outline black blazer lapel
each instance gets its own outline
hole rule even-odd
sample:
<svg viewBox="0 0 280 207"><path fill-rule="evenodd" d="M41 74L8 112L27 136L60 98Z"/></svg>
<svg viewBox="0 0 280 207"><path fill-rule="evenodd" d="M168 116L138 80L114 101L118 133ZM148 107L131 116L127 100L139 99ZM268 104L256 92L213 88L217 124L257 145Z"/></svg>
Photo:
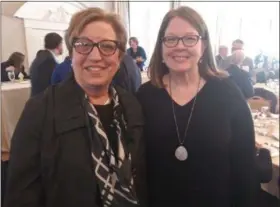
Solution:
<svg viewBox="0 0 280 207"><path fill-rule="evenodd" d="M84 105L84 92L76 82L72 74L67 80L58 85L55 91L54 95L56 100L54 104L55 106L55 125L56 133L60 134L69 131L79 128L86 127L86 121Z"/></svg>

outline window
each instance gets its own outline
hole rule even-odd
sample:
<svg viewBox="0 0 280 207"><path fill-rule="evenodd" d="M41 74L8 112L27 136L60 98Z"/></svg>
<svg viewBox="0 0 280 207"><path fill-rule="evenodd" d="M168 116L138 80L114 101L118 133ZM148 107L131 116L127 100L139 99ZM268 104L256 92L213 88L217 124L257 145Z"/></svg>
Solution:
<svg viewBox="0 0 280 207"><path fill-rule="evenodd" d="M194 9L202 15L208 27L213 47L217 49L218 45L226 45L230 47L233 40L239 38L243 40L245 44L246 53L250 56L254 56L261 49L267 53L278 57L279 51L279 2L180 2L180 5L188 6Z"/></svg>
<svg viewBox="0 0 280 207"><path fill-rule="evenodd" d="M137 37L139 41L139 45L144 48L147 54L148 62L153 52L157 37L161 22L165 14L169 11L171 6L170 2L129 2L130 14L130 30L131 36ZM147 61L146 64L147 66Z"/></svg>

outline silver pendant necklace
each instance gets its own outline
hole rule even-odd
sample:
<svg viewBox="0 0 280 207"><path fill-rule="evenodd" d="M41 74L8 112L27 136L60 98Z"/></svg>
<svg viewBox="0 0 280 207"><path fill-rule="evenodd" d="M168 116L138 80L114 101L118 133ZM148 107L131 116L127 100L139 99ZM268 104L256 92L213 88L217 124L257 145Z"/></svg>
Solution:
<svg viewBox="0 0 280 207"><path fill-rule="evenodd" d="M177 136L179 142L179 146L176 148L175 152L175 156L178 160L183 161L185 161L188 157L188 152L185 146L184 147L184 142L186 138L187 133L190 123L194 109L197 97L199 91L201 78L200 77L197 90L191 109L190 116L189 116L185 130L183 139L181 139L181 138L178 125L177 123L177 119L175 111L174 101L172 98L171 82L171 78L169 74L169 87L171 99L172 104L173 116L176 128Z"/></svg>

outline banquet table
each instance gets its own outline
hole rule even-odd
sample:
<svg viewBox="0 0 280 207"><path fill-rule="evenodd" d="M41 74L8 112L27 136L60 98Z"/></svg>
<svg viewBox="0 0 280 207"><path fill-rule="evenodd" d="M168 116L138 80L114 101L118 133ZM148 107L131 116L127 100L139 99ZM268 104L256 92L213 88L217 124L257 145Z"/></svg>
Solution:
<svg viewBox="0 0 280 207"><path fill-rule="evenodd" d="M30 96L30 90L31 86L30 81L17 81L13 82L7 82L1 83L1 143L2 141L1 150L1 159L4 161L9 159L10 143L12 135L25 105Z"/></svg>
<svg viewBox="0 0 280 207"><path fill-rule="evenodd" d="M279 184L280 186L279 167L279 117L277 118L269 118L261 120L258 120L254 119L255 127L256 139L256 143L262 147L265 148L269 149L271 154L272 160L273 170L272 175L272 179L269 183L265 183L261 184L262 189L274 196L275 196L280 199ZM265 122L270 124L262 125Z"/></svg>

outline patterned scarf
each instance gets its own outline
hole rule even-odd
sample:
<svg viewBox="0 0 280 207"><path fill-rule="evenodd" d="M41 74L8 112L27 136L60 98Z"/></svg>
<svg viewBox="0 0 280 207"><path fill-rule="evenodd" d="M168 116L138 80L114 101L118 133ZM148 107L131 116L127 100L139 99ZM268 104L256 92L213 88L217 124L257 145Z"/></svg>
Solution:
<svg viewBox="0 0 280 207"><path fill-rule="evenodd" d="M118 142L118 152L117 156L113 151L98 115L98 114L95 108L89 101L86 95L86 107L88 115L94 127L92 131L94 134L92 141L92 156L94 164L94 168L95 175L98 181L98 185L101 193L101 197L104 207L130 207L139 206L134 188L131 165L131 155L128 151L126 146L124 137L126 128L126 122L122 113L118 95L113 86L110 90L112 96L113 110L113 123L115 126Z"/></svg>

